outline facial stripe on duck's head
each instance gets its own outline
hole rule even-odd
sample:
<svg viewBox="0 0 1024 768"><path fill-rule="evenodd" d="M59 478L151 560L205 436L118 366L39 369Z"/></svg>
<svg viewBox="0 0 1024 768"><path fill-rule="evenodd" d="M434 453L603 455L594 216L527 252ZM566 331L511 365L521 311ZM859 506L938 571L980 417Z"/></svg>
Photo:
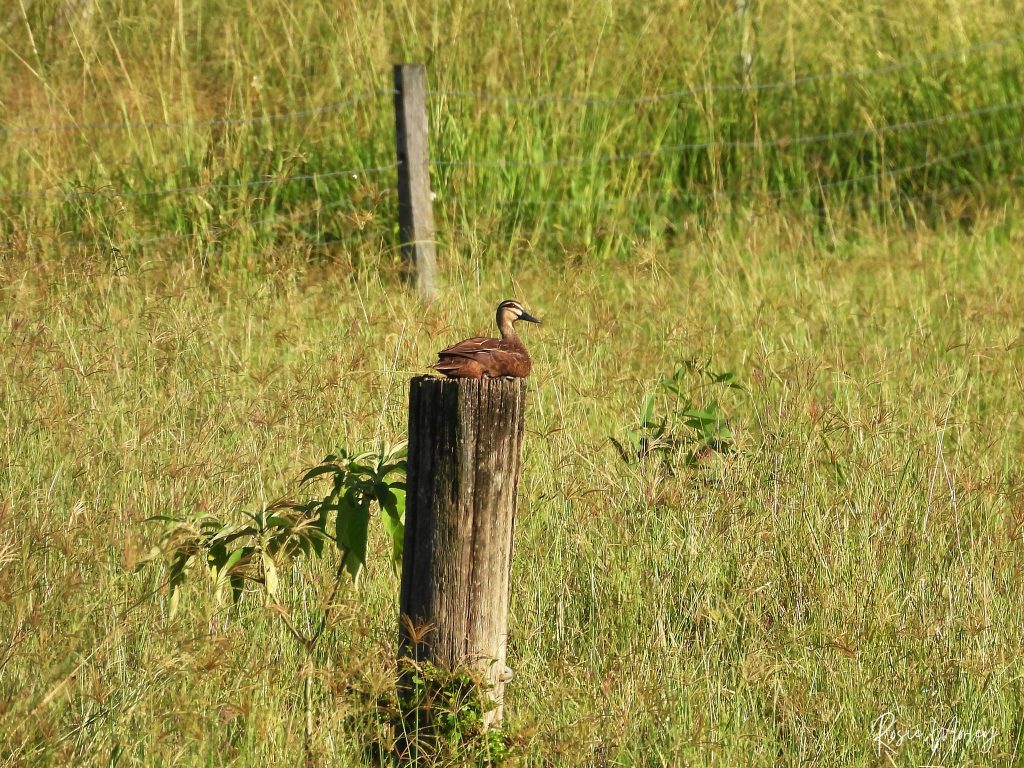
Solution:
<svg viewBox="0 0 1024 768"><path fill-rule="evenodd" d="M514 300L506 300L499 303L498 312L499 316L508 315L513 321L518 319L524 311L522 305L518 302Z"/></svg>
<svg viewBox="0 0 1024 768"><path fill-rule="evenodd" d="M522 305L517 300L506 300L499 304L497 312L497 323L500 329L505 322L513 323L521 319L529 322L540 323L540 321L528 314Z"/></svg>

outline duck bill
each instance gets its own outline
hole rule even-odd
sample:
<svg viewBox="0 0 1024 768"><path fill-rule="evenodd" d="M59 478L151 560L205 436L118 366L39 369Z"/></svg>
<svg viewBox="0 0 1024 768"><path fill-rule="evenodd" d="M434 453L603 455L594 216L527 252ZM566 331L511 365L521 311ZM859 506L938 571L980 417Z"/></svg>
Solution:
<svg viewBox="0 0 1024 768"><path fill-rule="evenodd" d="M518 319L537 324L541 324L541 320L540 320L525 312L523 312Z"/></svg>

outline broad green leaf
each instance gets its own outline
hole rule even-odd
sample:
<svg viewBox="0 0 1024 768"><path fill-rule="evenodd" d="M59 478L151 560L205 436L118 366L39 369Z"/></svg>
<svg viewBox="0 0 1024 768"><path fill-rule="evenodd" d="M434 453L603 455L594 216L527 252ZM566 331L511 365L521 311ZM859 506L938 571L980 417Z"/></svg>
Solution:
<svg viewBox="0 0 1024 768"><path fill-rule="evenodd" d="M389 512L385 512L381 516L383 528L391 541L392 545L391 559L392 567L396 569L401 565L404 545L404 525L400 517L394 515Z"/></svg>
<svg viewBox="0 0 1024 768"><path fill-rule="evenodd" d="M225 525L214 519L211 518L202 520L199 524L199 529L209 535L213 535L213 532L220 532L230 527Z"/></svg>
<svg viewBox="0 0 1024 768"><path fill-rule="evenodd" d="M342 551L342 558L345 566L345 570L349 573L354 582L357 582L362 570L364 563L362 559L357 554L351 550L346 549Z"/></svg>
<svg viewBox="0 0 1024 768"><path fill-rule="evenodd" d="M192 557L189 553L180 551L173 556L169 569L169 583L171 587L175 587L184 581L185 571Z"/></svg>
<svg viewBox="0 0 1024 768"><path fill-rule="evenodd" d="M366 477L373 477L376 473L373 467L365 464L361 464L354 462L349 464L348 469L349 474Z"/></svg>
<svg viewBox="0 0 1024 768"><path fill-rule="evenodd" d="M357 578L360 568L365 565L369 517L370 517L369 500L363 496L354 488L349 488L340 501L336 522L336 543L346 560L346 567L353 579Z"/></svg>
<svg viewBox="0 0 1024 768"><path fill-rule="evenodd" d="M335 473L343 474L345 472L337 465L332 463L327 465L326 463L308 470L299 481L305 483L315 478L326 474Z"/></svg>
<svg viewBox="0 0 1024 768"><path fill-rule="evenodd" d="M715 374L714 379L715 383L719 383L734 389L744 390L744 386L739 382L736 373L731 371L727 371L720 374Z"/></svg>
<svg viewBox="0 0 1024 768"><path fill-rule="evenodd" d="M401 472L404 476L406 468L404 462L397 462L399 463L384 464L380 467L375 476L380 481L385 480L387 476L393 472Z"/></svg>
<svg viewBox="0 0 1024 768"><path fill-rule="evenodd" d="M230 584L232 591L232 600L233 604L237 604L240 600L243 594L244 584L244 575L241 573L235 573L230 575Z"/></svg>
<svg viewBox="0 0 1024 768"><path fill-rule="evenodd" d="M231 552L224 565L223 572L228 574L239 562L245 553L246 547L241 547Z"/></svg>
<svg viewBox="0 0 1024 768"><path fill-rule="evenodd" d="M374 494L380 507L390 515L399 520L404 511L404 506L405 496L404 491L398 490L397 493L393 487L383 483L377 483L374 488ZM401 500L399 497L399 492L401 495Z"/></svg>
<svg viewBox="0 0 1024 768"><path fill-rule="evenodd" d="M692 409L684 412L684 417L699 423L712 422L717 420L717 415L711 411L707 410L700 410Z"/></svg>
<svg viewBox="0 0 1024 768"><path fill-rule="evenodd" d="M291 556L295 549L297 544L297 537L293 530L289 528L283 529L266 539L265 550L271 557L276 558L286 559Z"/></svg>
<svg viewBox="0 0 1024 768"><path fill-rule="evenodd" d="M642 409L640 422L646 426L653 418L653 414L655 398L653 393L649 393L646 397Z"/></svg>
<svg viewBox="0 0 1024 768"><path fill-rule="evenodd" d="M337 474L333 481L332 490L328 497L332 502L338 498L342 493L345 487L346 482L350 476L347 472Z"/></svg>
<svg viewBox="0 0 1024 768"><path fill-rule="evenodd" d="M207 554L207 561L209 566L216 571L220 571L223 564L227 559L229 553L223 543L209 548Z"/></svg>
<svg viewBox="0 0 1024 768"><path fill-rule="evenodd" d="M322 558L325 540L323 532L318 529L319 535L313 536L309 538L311 548L318 558Z"/></svg>
<svg viewBox="0 0 1024 768"><path fill-rule="evenodd" d="M406 492L404 484L400 487L394 484L390 486L390 497L393 497L393 503L389 497L388 504L384 505L387 511L396 519L400 520L404 519L406 507Z"/></svg>
<svg viewBox="0 0 1024 768"><path fill-rule="evenodd" d="M253 526L233 527L227 527L227 526L209 539L210 543L218 542L222 544L226 545L240 538L254 535L259 532Z"/></svg>

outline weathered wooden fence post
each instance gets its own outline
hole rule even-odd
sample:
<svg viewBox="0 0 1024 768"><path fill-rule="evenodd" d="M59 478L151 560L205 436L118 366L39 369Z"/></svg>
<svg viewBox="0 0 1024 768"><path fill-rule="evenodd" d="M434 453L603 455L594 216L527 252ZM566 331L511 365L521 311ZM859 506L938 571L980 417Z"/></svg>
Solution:
<svg viewBox="0 0 1024 768"><path fill-rule="evenodd" d="M435 235L429 172L429 157L425 67L419 63L394 66L394 95L396 130L399 219L399 228L402 252L410 277L414 274L418 292L424 301L431 301L438 297Z"/></svg>
<svg viewBox="0 0 1024 768"><path fill-rule="evenodd" d="M739 68L740 82L745 89L750 87L750 75L753 63L753 54L750 41L751 23L749 16L750 6L755 0L736 0L736 12L739 29Z"/></svg>
<svg viewBox="0 0 1024 768"><path fill-rule="evenodd" d="M450 669L468 666L478 670L493 687L491 694L499 706L489 714L491 724L501 720L505 670L511 554L527 387L523 379L449 380L423 376L411 380L410 393L406 527L400 602L400 642L403 654Z"/></svg>

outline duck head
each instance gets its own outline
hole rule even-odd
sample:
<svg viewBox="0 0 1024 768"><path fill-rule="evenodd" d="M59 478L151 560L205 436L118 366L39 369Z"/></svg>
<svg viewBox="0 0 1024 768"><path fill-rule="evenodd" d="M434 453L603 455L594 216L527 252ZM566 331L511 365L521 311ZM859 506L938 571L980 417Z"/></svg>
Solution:
<svg viewBox="0 0 1024 768"><path fill-rule="evenodd" d="M533 323L540 324L540 320L527 313L523 306L518 301L512 300L506 300L500 303L497 309L496 319L499 329L504 332L511 329L513 323L522 320Z"/></svg>

